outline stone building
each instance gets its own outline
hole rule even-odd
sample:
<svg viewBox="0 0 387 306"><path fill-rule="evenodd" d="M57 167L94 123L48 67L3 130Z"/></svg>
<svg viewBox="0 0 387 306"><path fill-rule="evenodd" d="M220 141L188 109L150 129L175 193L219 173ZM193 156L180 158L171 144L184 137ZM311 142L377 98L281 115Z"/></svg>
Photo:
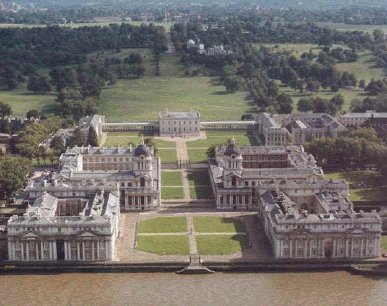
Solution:
<svg viewBox="0 0 387 306"><path fill-rule="evenodd" d="M380 120L385 122L387 119L387 113L379 113L375 111L371 110L369 110L364 113L347 113L343 115L341 115L338 119L342 125L346 126L347 127L359 127L363 126L368 122L376 121L380 121Z"/></svg>
<svg viewBox="0 0 387 306"><path fill-rule="evenodd" d="M200 114L198 111L180 112L172 112L167 111L159 113L159 126L160 136L174 137L177 136L179 137L198 136L200 135Z"/></svg>
<svg viewBox="0 0 387 306"><path fill-rule="evenodd" d="M308 197L302 196L294 196L290 197L284 192L277 190L268 191L259 198L259 211L263 221L265 233L272 245L275 257L279 259L310 259L333 258L371 258L380 256L381 220L376 211L369 213L361 212L357 213L353 211L352 204L348 199L336 192L321 192Z"/></svg>
<svg viewBox="0 0 387 306"><path fill-rule="evenodd" d="M89 197L56 197L46 192L36 198L32 206L29 206L23 216L12 216L8 222L8 247L9 261L54 261L58 260L75 261L109 261L115 259L116 247L115 241L118 235L119 227L120 206L118 195L118 189L114 192L97 192Z"/></svg>
<svg viewBox="0 0 387 306"><path fill-rule="evenodd" d="M49 178L38 182L31 182L25 190L27 199L34 199L46 191L52 193L53 195L65 193L69 196L84 196L96 189L100 189L103 185L109 190L114 189L118 185L119 193L119 198L122 210L150 210L158 208L160 205L161 174L159 158L155 157L153 149L149 147L143 142L136 147L117 147L113 148L97 147L76 147L69 149L60 156L60 170ZM62 190L64 186L67 186L66 190Z"/></svg>
<svg viewBox="0 0 387 306"><path fill-rule="evenodd" d="M209 160L209 173L217 208L224 210L258 210L259 215L263 221L265 232L273 247L276 258L285 259L299 258L304 259L333 257L334 258L358 258L375 257L379 255L379 250L381 231L381 220L376 212L368 213L361 212L357 213L353 210L352 203L348 200L349 190L348 183L344 180L335 180L325 179L322 169L317 166L313 156L306 154L301 146L238 147L233 140L227 145L223 145L215 151L215 158Z"/></svg>
<svg viewBox="0 0 387 306"><path fill-rule="evenodd" d="M256 119L257 121L261 122L262 128L259 132L264 135L266 145L270 146L289 145L302 145L312 138L337 137L342 132L346 130L344 126L330 115L321 113L282 114L272 115L264 113L258 115Z"/></svg>

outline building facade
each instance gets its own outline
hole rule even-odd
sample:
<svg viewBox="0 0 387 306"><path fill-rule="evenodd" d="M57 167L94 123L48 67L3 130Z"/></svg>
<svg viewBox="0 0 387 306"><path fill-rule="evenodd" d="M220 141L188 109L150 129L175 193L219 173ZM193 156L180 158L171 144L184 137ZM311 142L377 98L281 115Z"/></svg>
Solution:
<svg viewBox="0 0 387 306"><path fill-rule="evenodd" d="M32 206L28 207L24 216L12 216L8 222L8 255L10 261L55 261L59 260L72 261L110 261L116 259L116 245L115 241L118 236L119 227L120 207L118 195L118 189L114 192L99 191L88 197L56 197L48 193L43 194L36 198Z"/></svg>
<svg viewBox="0 0 387 306"><path fill-rule="evenodd" d="M172 112L166 111L159 113L159 126L160 136L171 137L179 137L200 136L200 114L198 111L182 112Z"/></svg>
<svg viewBox="0 0 387 306"><path fill-rule="evenodd" d="M279 259L357 258L378 257L379 253L381 230L381 220L376 212L366 213L362 212L358 213L353 210L353 206L348 197L349 193L348 183L344 180L335 180L325 179L322 169L317 166L313 156L306 154L301 146L243 147L239 148L233 140L227 145L223 145L215 151L215 158L209 160L209 173L217 208L223 210L257 210L265 228L265 233L273 247L275 257Z"/></svg>

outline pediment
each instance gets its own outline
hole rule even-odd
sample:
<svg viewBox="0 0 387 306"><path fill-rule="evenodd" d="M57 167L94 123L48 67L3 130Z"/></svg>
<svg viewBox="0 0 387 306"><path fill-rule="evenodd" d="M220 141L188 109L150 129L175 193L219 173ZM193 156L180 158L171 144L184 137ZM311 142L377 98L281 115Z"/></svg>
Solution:
<svg viewBox="0 0 387 306"><path fill-rule="evenodd" d="M77 235L80 237L96 237L96 235L91 232L87 231L83 232Z"/></svg>
<svg viewBox="0 0 387 306"><path fill-rule="evenodd" d="M367 229L361 228L352 228L350 230L349 228L346 232L348 233L357 234L362 234L368 231Z"/></svg>
<svg viewBox="0 0 387 306"><path fill-rule="evenodd" d="M36 238L40 237L39 235L34 232L28 232L24 234L22 234L23 239L24 238Z"/></svg>
<svg viewBox="0 0 387 306"><path fill-rule="evenodd" d="M236 172L231 172L233 173L229 173L226 177L225 175L225 178L230 178L234 177L241 178L242 176L242 175Z"/></svg>
<svg viewBox="0 0 387 306"><path fill-rule="evenodd" d="M302 228L296 228L298 229L293 229L295 230L291 231L291 234L309 234L312 232L308 229Z"/></svg>

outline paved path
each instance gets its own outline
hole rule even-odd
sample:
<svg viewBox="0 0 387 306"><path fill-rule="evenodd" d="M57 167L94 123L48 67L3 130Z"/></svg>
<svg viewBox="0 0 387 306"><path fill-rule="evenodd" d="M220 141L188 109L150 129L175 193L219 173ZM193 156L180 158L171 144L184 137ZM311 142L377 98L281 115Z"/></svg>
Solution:
<svg viewBox="0 0 387 306"><path fill-rule="evenodd" d="M197 236L220 235L218 236L225 235L229 236L234 235L247 235L247 233L245 232L194 232L193 229L193 222L191 222L192 226L191 228L190 225L189 220L193 218L191 217L187 217L187 226L189 231L187 232L176 232L156 233L137 233L137 236L169 236L182 235ZM191 232L190 228L191 229L193 230Z"/></svg>
<svg viewBox="0 0 387 306"><path fill-rule="evenodd" d="M187 228L190 233L189 237L189 241L190 255L194 255L198 254L196 240L194 234L194 228L193 217L191 216L187 216Z"/></svg>
<svg viewBox="0 0 387 306"><path fill-rule="evenodd" d="M182 180L184 195L184 201L190 201L191 199L190 192L190 188L188 178L188 173L186 169L183 169L181 170L182 174Z"/></svg>
<svg viewBox="0 0 387 306"><path fill-rule="evenodd" d="M196 216L213 216L234 217L242 220L245 225L248 236L251 246L248 248L234 254L226 255L200 255L204 261L223 261L225 262L243 260L265 260L272 257L270 244L265 236L262 226L256 217L256 212L223 212L200 209L194 209L190 212L184 209L180 213L175 210L172 214L165 211L152 211L140 213L121 213L120 224L120 236L117 240L118 259L122 262L144 263L149 262L173 262L180 261L189 262L189 256L167 255L157 255L139 251L135 246L136 223L151 218L159 216L171 216L187 217L187 229L190 241L190 249L191 253L195 251L195 246L191 244L191 239L195 241L195 235L201 235L193 230L191 235L191 228L189 218Z"/></svg>
<svg viewBox="0 0 387 306"><path fill-rule="evenodd" d="M188 154L187 146L186 143L185 139L178 138L177 140L176 138L176 147L177 157L178 161L179 159L183 161L187 161L189 159Z"/></svg>

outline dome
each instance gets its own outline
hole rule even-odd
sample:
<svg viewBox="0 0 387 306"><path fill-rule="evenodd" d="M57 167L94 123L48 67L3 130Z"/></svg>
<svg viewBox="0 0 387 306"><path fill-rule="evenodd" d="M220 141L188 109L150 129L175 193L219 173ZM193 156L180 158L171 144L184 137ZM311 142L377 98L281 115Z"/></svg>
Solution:
<svg viewBox="0 0 387 306"><path fill-rule="evenodd" d="M235 140L236 139L231 139L225 150L224 155L229 155L227 156L236 155L240 155L241 153L240 148L236 145Z"/></svg>
<svg viewBox="0 0 387 306"><path fill-rule="evenodd" d="M134 156L139 156L143 155L145 156L149 156L151 155L151 151L149 147L147 146L142 142L142 143L135 148L134 152Z"/></svg>

